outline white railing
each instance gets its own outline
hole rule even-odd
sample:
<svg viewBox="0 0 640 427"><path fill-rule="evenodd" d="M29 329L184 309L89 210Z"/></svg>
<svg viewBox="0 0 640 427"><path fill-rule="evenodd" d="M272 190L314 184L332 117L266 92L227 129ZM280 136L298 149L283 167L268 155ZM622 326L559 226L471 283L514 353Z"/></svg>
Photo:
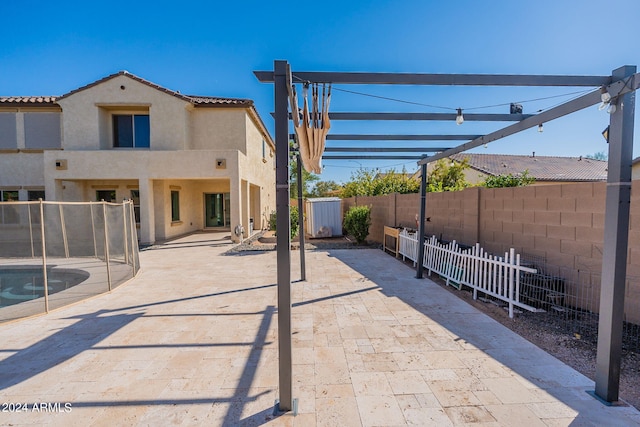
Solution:
<svg viewBox="0 0 640 427"><path fill-rule="evenodd" d="M486 253L478 244L469 249L461 249L455 241L446 244L438 242L434 235L425 242L423 265L430 276L433 271L447 281L446 285L453 285L459 289L464 285L473 289L473 298L477 299L478 291L494 297L507 303L509 307L509 317L513 317L514 305L532 312L538 310L520 301L520 276L524 272L536 274L537 270L520 265L520 257L512 248L503 258ZM416 263L418 256L418 244L417 233L413 233L403 230L399 235L399 251L404 260L408 258Z"/></svg>

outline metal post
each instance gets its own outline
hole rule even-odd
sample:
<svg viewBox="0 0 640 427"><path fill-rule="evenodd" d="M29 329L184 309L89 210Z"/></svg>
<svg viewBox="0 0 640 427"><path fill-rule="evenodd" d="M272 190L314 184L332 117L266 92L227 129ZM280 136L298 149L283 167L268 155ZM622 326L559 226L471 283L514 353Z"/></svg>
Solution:
<svg viewBox="0 0 640 427"><path fill-rule="evenodd" d="M89 202L91 217L92 229L94 248L94 255L97 259L98 258L97 249L97 244L95 232L95 225L93 209L93 202Z"/></svg>
<svg viewBox="0 0 640 427"><path fill-rule="evenodd" d="M44 211L43 204L43 200L39 199L40 206L41 228L42 251L43 273L44 296L45 300L45 312L48 313L49 312L48 293L48 283L47 270L46 253L45 230Z"/></svg>
<svg viewBox="0 0 640 427"><path fill-rule="evenodd" d="M123 201L122 208L123 226L123 230L124 260L125 264L128 264L129 258L128 238L127 235L127 220L126 222L127 212L126 205Z"/></svg>
<svg viewBox="0 0 640 427"><path fill-rule="evenodd" d="M129 220L131 232L130 231L131 243L131 256L133 272L133 276L135 277L137 273L136 269L137 265L136 266L137 254L137 242L135 230L135 217L133 201L131 199L129 202Z"/></svg>
<svg viewBox="0 0 640 427"><path fill-rule="evenodd" d="M112 290L111 275L110 268L109 247L108 236L107 215L106 206L106 202L103 201L102 204L103 209L104 225L104 245L105 259L107 270L107 274L108 288L110 292Z"/></svg>
<svg viewBox="0 0 640 427"><path fill-rule="evenodd" d="M30 206L31 208L31 203L29 203L28 205L27 203L28 215L29 224L30 238L31 248L32 258L36 257L35 256L34 245L33 237L32 222L31 211Z"/></svg>
<svg viewBox="0 0 640 427"><path fill-rule="evenodd" d="M425 233L424 226L426 211L426 195L427 173L427 163L421 164L421 174L420 197L420 209L418 229L418 254L417 261L418 261L416 278L421 279L423 278L423 263L424 253Z"/></svg>
<svg viewBox="0 0 640 427"><path fill-rule="evenodd" d="M611 101L618 108L610 117L608 169L601 284L600 308L595 383L595 395L609 403L618 400L623 323L628 241L631 188L631 169L633 145L635 102L635 92L631 92ZM636 66L624 66L613 71L612 76L615 80L626 78L636 72Z"/></svg>
<svg viewBox="0 0 640 427"><path fill-rule="evenodd" d="M65 256L68 260L69 256L68 241L67 236L63 210L63 205L59 203L59 212L61 224L61 226Z"/></svg>
<svg viewBox="0 0 640 427"><path fill-rule="evenodd" d="M301 280L306 281L305 247L304 213L303 200L303 186L302 163L300 155L299 153L297 156L297 170L298 202L299 224L300 263L301 275Z"/></svg>
<svg viewBox="0 0 640 427"><path fill-rule="evenodd" d="M274 61L275 119L276 163L277 261L278 307L279 382L279 411L289 411L293 408L292 387L292 346L291 323L291 283L290 272L291 266L290 211L289 162L288 104L289 65L286 61Z"/></svg>

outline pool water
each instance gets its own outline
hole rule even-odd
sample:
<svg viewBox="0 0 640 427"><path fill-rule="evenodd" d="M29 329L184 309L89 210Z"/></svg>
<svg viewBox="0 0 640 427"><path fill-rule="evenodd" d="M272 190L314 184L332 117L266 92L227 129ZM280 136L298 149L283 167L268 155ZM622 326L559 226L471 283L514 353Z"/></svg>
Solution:
<svg viewBox="0 0 640 427"><path fill-rule="evenodd" d="M17 304L39 298L44 297L44 284L42 268L33 267L31 268L16 267L12 268L0 268L0 308ZM84 281L89 277L89 273L81 270L73 269L65 269L51 268L47 270L49 295L68 289Z"/></svg>

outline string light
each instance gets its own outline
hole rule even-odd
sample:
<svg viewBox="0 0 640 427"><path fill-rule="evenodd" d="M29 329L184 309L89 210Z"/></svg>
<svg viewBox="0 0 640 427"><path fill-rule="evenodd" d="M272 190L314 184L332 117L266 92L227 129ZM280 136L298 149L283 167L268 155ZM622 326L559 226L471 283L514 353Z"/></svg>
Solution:
<svg viewBox="0 0 640 427"><path fill-rule="evenodd" d="M543 125L542 123L538 125L538 132L541 133L544 131Z"/></svg>
<svg viewBox="0 0 640 427"><path fill-rule="evenodd" d="M601 103L598 108L599 110L603 110L609 106L611 101L611 96L608 92L605 86L600 87L601 97Z"/></svg>
<svg viewBox="0 0 640 427"><path fill-rule="evenodd" d="M460 108L457 109L456 123L457 125L461 125L464 121L464 118L462 113L462 109Z"/></svg>

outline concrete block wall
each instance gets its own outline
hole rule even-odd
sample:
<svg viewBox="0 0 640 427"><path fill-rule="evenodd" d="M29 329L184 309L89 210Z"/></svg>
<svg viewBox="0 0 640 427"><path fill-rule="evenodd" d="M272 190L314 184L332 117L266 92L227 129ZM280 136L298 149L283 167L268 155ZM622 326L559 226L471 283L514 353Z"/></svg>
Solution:
<svg viewBox="0 0 640 427"><path fill-rule="evenodd" d="M569 292L582 298L588 295L589 301L569 301L583 308L597 310L600 291L601 270L604 234L606 183L575 183L500 189L472 188L452 193L428 193L425 226L426 233L467 244L479 243L488 251L501 255L512 247L518 253L546 260L550 274L560 275L566 279ZM372 206L372 224L368 240L382 243L384 225L417 228L415 216L419 213L419 194L396 195L351 198L342 201L345 213L349 206L366 204ZM627 272L626 305L627 320L640 324L640 237L640 181L634 181L632 191ZM581 289L571 289L578 283Z"/></svg>

